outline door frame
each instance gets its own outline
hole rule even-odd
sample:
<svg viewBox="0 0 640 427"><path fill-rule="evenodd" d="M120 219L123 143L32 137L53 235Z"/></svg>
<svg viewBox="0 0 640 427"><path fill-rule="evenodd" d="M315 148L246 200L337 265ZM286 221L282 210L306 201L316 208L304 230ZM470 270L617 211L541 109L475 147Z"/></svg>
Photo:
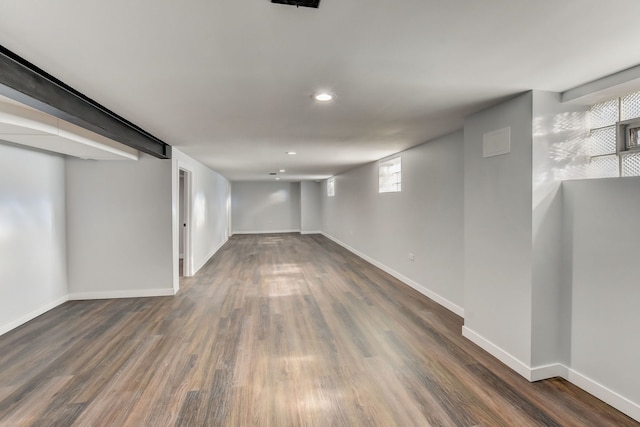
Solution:
<svg viewBox="0 0 640 427"><path fill-rule="evenodd" d="M183 239L183 277L189 277L193 276L193 257L191 232L192 226L192 172L186 168L180 167L178 169L178 183L179 187L180 177L181 173L184 173L183 187L178 190L183 192L183 204L178 208L182 210L184 223L180 223L178 214L179 227L184 228Z"/></svg>

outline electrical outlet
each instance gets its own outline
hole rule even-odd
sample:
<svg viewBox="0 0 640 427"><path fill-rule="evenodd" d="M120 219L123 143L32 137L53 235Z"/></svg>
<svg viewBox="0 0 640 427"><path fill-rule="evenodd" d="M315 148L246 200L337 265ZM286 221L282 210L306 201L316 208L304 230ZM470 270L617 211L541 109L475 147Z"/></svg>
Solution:
<svg viewBox="0 0 640 427"><path fill-rule="evenodd" d="M409 253L408 255L408 259L411 261L415 261L415 257L413 253Z"/></svg>

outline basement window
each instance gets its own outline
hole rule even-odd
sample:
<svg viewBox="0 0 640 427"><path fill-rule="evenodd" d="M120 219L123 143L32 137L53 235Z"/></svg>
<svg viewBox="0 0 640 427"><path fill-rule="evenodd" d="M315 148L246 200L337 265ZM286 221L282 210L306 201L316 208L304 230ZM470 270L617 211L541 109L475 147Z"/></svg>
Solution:
<svg viewBox="0 0 640 427"><path fill-rule="evenodd" d="M334 197L335 195L335 180L334 178L330 178L327 182L327 196L330 197Z"/></svg>
<svg viewBox="0 0 640 427"><path fill-rule="evenodd" d="M402 175L401 170L401 157L399 156L379 163L379 193L392 192L400 192L401 190Z"/></svg>
<svg viewBox="0 0 640 427"><path fill-rule="evenodd" d="M592 105L590 109L590 117L591 123L590 128L589 149L591 157L590 168L594 177L640 176L640 91L628 95Z"/></svg>

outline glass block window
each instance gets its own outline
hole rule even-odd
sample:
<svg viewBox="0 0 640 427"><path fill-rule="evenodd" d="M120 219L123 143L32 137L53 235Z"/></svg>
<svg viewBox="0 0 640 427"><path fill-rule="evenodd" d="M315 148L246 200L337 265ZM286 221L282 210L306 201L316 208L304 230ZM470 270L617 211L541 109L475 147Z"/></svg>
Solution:
<svg viewBox="0 0 640 427"><path fill-rule="evenodd" d="M619 101L618 98L593 105L590 109L591 123L591 129L596 129L608 126L614 126L619 119Z"/></svg>
<svg viewBox="0 0 640 427"><path fill-rule="evenodd" d="M611 155L605 156L592 157L590 162L589 167L590 176L595 177L600 177L604 178L609 177L620 177L620 172L619 159L617 155Z"/></svg>
<svg viewBox="0 0 640 427"><path fill-rule="evenodd" d="M640 176L640 153L632 153L628 154L621 154L622 166L622 176Z"/></svg>
<svg viewBox="0 0 640 427"><path fill-rule="evenodd" d="M620 120L627 120L634 119L640 117L640 92L636 92L621 98L620 104L621 108Z"/></svg>
<svg viewBox="0 0 640 427"><path fill-rule="evenodd" d="M400 192L402 179L401 168L401 157L396 157L386 161L379 162L379 193L390 192Z"/></svg>
<svg viewBox="0 0 640 427"><path fill-rule="evenodd" d="M640 151L634 151L640 148L640 91L628 95L592 105L590 109L590 124L589 153L591 157L589 168L589 176L594 178L628 176L640 176ZM629 150L628 152L618 151L617 133L626 134L625 140L620 142L620 150Z"/></svg>
<svg viewBox="0 0 640 427"><path fill-rule="evenodd" d="M591 156L595 156L611 154L616 152L616 130L614 126L608 126L608 127L592 130L589 141L589 151Z"/></svg>
<svg viewBox="0 0 640 427"><path fill-rule="evenodd" d="M334 197L335 195L335 180L334 178L330 178L327 182L327 196L330 197Z"/></svg>

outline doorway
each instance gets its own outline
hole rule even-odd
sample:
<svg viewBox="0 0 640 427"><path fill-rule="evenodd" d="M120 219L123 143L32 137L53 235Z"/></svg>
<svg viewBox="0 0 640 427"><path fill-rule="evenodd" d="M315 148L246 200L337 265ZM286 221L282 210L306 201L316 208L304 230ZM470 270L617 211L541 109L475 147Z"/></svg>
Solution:
<svg viewBox="0 0 640 427"><path fill-rule="evenodd" d="M188 277L192 275L191 242L190 236L191 222L191 172L184 169L179 169L179 199L178 203L179 219L179 277Z"/></svg>

